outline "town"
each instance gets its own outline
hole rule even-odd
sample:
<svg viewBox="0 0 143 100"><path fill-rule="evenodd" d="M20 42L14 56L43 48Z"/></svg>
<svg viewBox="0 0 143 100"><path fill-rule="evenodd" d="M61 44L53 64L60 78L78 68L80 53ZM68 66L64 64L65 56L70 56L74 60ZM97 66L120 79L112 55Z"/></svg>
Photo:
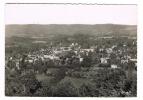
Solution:
<svg viewBox="0 0 143 100"><path fill-rule="evenodd" d="M46 66L50 65L47 63L51 62L52 65L53 63L52 67L57 66L72 66L72 63L73 64L77 64L77 66L82 66L83 68L82 64L86 62L89 57L90 61L86 63L88 63L91 62L90 67L93 65L98 65L95 67L105 67L103 66L110 68L120 68L125 65L125 64L130 62L134 62L135 66L136 69L137 65L137 55L133 55L130 51L125 44L121 47L120 48L116 45L109 47L108 48L103 46L102 48L96 47L98 46L87 48L89 49L82 49L80 45L77 43L72 43L72 44L66 47L52 47L44 49L42 48L38 51L30 52L27 54L21 55L17 55L17 57L11 57L7 58L8 62L7 63L10 65L6 67L9 68L13 68L19 70L23 67L20 67L20 66L22 62L28 65L32 64L33 65L34 65L41 62L41 66L43 64ZM13 66L10 64L9 64L11 61L11 63L13 62L15 66ZM135 45L134 43L133 41L133 45ZM113 58L114 60L114 61L112 60ZM105 66L108 65L110 66ZM76 65L73 65L74 66Z"/></svg>
<svg viewBox="0 0 143 100"><path fill-rule="evenodd" d="M77 93L75 91L77 90L66 90L75 92L73 93L67 93L56 94L63 90L58 89L58 92L53 92L53 90L50 91L51 87L55 89L55 85L59 85L63 81L69 82L69 79L74 84L76 88L80 90L84 84L88 85L90 84L94 85L97 84L97 80L99 82L98 85L102 83L98 79L106 77L109 77L109 73L114 80L114 75L118 73L119 74L117 77L123 76L125 78L117 79L116 83L112 82L116 85L120 82L126 84L118 88L120 89L114 90L118 92L117 93L109 94L102 94L98 93L98 94L94 93L89 95L90 96L117 96L132 96L136 91L136 84L133 82L136 81L137 61L137 53L136 49L137 43L136 38L125 38L127 42L119 43L118 42L113 43L112 41L117 39L114 37L99 37L98 39L103 41L104 45L96 44L97 45L92 45L85 47L79 43L73 42L66 44L59 42L59 44L55 46L53 42L51 42L45 47L41 47L37 49L32 50L25 53L18 53L11 55L6 56L6 76L7 81L5 82L10 82L6 88L8 89L12 89L12 91L5 95L21 95L26 96L24 95L36 96L40 95L41 96L88 96L87 94ZM18 85L10 87L11 81L18 81L17 83ZM47 93L44 89L51 86ZM30 77L33 76L32 78L25 79L25 77ZM106 41L111 42L111 44L107 44ZM102 87L102 85L100 89L96 88L99 92ZM27 83L30 79L32 83ZM111 93L111 90L107 88L107 90ZM44 91L48 94L43 94L43 91ZM119 40L123 38L122 36ZM81 92L86 92L86 90ZM93 91L92 89L88 91ZM38 41L35 43L38 44ZM23 79L22 81L21 83L21 79ZM36 91L40 91L40 93ZM111 83L113 87L113 84Z"/></svg>

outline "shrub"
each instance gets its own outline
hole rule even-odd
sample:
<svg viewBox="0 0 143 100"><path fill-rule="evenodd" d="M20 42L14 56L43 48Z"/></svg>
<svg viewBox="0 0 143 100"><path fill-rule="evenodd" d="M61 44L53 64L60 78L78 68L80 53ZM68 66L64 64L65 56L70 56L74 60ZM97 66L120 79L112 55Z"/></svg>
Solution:
<svg viewBox="0 0 143 100"><path fill-rule="evenodd" d="M56 86L54 93L54 96L63 97L73 97L78 96L77 91L77 90L73 84L69 81L65 81L65 82L57 84L57 88Z"/></svg>

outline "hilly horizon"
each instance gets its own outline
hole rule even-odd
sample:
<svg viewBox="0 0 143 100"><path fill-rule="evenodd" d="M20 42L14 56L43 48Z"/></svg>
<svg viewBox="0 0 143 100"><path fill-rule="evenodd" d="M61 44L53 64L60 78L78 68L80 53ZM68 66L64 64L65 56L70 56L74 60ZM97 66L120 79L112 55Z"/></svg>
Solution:
<svg viewBox="0 0 143 100"><path fill-rule="evenodd" d="M47 37L51 35L66 35L83 34L87 34L95 36L137 36L137 25L129 25L111 24L96 24L92 25L88 24L9 24L11 25L6 25L5 30L5 36L8 37L18 36L19 37Z"/></svg>

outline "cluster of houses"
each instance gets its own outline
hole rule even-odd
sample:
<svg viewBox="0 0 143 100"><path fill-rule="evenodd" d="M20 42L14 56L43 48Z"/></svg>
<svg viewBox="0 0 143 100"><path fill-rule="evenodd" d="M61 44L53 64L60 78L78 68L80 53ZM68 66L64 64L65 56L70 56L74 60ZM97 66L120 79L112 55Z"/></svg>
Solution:
<svg viewBox="0 0 143 100"><path fill-rule="evenodd" d="M100 65L110 65L107 67L114 68L119 68L125 64L128 64L129 62L133 62L136 68L137 66L137 61L136 57L134 58L131 57L127 51L128 48L124 48L126 46L123 46L123 48L117 48L119 47L116 45L114 45L109 48L110 47L106 48L106 47L99 48L96 46L91 47L87 49L83 49L78 43L72 43L71 45L63 47L64 46L57 47L53 47L46 49L42 48L38 51L33 52L29 52L29 54L25 54L27 55L23 58L22 56L18 58L9 57L7 63L10 62L14 62L13 66L14 66L18 69L20 69L20 62L21 62L33 65L36 64L37 61L39 61L43 63L50 64L47 62L52 62L55 66L70 65L74 64L72 63L79 65L83 62L86 62L85 59L86 61L85 57L90 57L93 63L90 64L94 64L94 62L100 63ZM92 59L95 58L97 59Z"/></svg>

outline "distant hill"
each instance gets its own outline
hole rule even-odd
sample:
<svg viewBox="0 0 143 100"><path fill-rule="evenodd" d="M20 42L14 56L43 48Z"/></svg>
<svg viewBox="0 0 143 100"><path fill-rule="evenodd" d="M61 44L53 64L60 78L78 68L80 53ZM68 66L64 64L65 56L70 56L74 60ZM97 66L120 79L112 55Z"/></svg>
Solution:
<svg viewBox="0 0 143 100"><path fill-rule="evenodd" d="M31 37L47 37L58 34L70 35L77 34L88 34L98 36L137 36L137 26L135 25L127 25L109 24L97 24L93 25L83 24L60 24L62 25L54 24L45 25L37 24L27 24L23 25L13 24L11 25L6 25L5 34L6 37L18 36Z"/></svg>

